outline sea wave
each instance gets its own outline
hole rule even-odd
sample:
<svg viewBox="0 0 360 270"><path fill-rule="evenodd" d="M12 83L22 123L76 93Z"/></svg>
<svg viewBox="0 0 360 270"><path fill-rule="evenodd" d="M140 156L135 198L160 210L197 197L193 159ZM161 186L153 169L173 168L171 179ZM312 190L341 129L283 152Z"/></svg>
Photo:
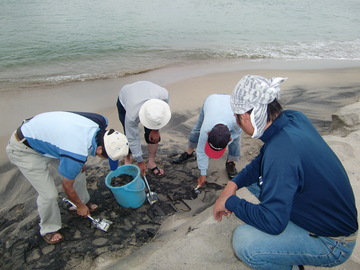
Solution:
<svg viewBox="0 0 360 270"><path fill-rule="evenodd" d="M0 82L0 87L2 92L16 88L29 88L43 86L43 87L57 85L72 82L79 82L103 79L111 79L143 73L168 66L196 63L200 63L215 60L227 60L231 59L248 60L256 60L260 61L270 59L284 59L307 60L318 59L341 60L360 60L360 39L349 41L322 41L283 43L259 43L255 44L249 43L244 43L238 46L225 44L221 47L214 48L172 49L157 48L126 51L122 51L117 54L113 51L108 55L98 55L94 57L90 55L86 57L75 58L60 62L55 61L40 63L34 60L24 65L1 69Z"/></svg>
<svg viewBox="0 0 360 270"><path fill-rule="evenodd" d="M0 92L4 92L11 91L15 89L21 89L42 88L60 85L63 84L75 82L81 82L98 80L113 79L144 73L157 69L155 68L150 68L148 69L140 69L136 71L123 72L111 73L88 73L68 75L60 75L31 78L19 78L6 80L4 79L0 80Z"/></svg>
<svg viewBox="0 0 360 270"><path fill-rule="evenodd" d="M335 59L360 60L360 39L350 41L323 41L283 43L242 44L239 46L234 46L230 48L204 49L200 49L188 52L187 54L189 58L206 60L207 59L309 59L307 60L316 59Z"/></svg>

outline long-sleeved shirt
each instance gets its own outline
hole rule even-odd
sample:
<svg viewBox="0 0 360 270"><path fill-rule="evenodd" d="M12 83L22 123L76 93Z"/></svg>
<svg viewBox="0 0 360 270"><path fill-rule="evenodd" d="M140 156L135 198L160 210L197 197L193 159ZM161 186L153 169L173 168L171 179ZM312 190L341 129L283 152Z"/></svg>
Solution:
<svg viewBox="0 0 360 270"><path fill-rule="evenodd" d="M134 158L139 162L143 161L139 128L138 126L140 122L139 117L139 112L141 107L147 100L152 99L159 99L169 103L169 95L168 91L164 88L151 82L147 81L139 81L134 83L123 86L119 93L119 100L122 105L126 110L125 121L125 133L129 143L129 147L131 151Z"/></svg>
<svg viewBox="0 0 360 270"><path fill-rule="evenodd" d="M253 204L234 195L228 198L225 204L226 208L234 212L236 216L246 223L255 227L262 231L272 234L279 234L284 230L290 220L304 229L319 236L346 236L354 233L358 230L357 213L354 196L347 174L339 159L323 139L305 115L295 111L284 111L265 131L261 138L264 143L258 156L233 179L238 188L245 187L257 182L260 188L260 204Z"/></svg>
<svg viewBox="0 0 360 270"><path fill-rule="evenodd" d="M98 114L91 113L56 111L54 112L48 112L37 115L24 123L21 127L21 131L31 147L37 152L45 156L59 159L58 172L64 177L70 179L74 179L80 172L89 155L96 156L96 150L97 146L96 139L96 135L99 130L107 127L108 121L106 117Z"/></svg>
<svg viewBox="0 0 360 270"><path fill-rule="evenodd" d="M196 150L198 167L202 175L206 175L208 167L209 161L209 157L205 153L204 149L208 138L208 132L210 132L215 125L219 124L223 124L227 126L230 132L232 140L229 144L230 145L235 139L240 137L242 130L238 126L230 105L230 95L218 94L215 94L208 96L204 102L202 109L203 111L203 120L201 124L200 133L198 143Z"/></svg>

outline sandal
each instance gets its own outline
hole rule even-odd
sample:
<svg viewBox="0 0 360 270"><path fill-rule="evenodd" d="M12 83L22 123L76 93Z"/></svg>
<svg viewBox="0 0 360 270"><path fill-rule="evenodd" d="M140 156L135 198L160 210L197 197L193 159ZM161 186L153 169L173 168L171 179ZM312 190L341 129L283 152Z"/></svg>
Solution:
<svg viewBox="0 0 360 270"><path fill-rule="evenodd" d="M164 172L163 175L160 170L156 165L154 168L149 169L149 173L150 172L155 176L158 178L164 177L165 176Z"/></svg>
<svg viewBox="0 0 360 270"><path fill-rule="evenodd" d="M51 232L53 233L48 233L42 236L46 243L47 242L49 244L56 244L62 242L64 240L64 236L58 232ZM61 237L56 240L53 240L56 235L60 236Z"/></svg>
<svg viewBox="0 0 360 270"><path fill-rule="evenodd" d="M99 207L97 206L99 205L94 204L89 202L89 203L86 204L86 205L89 209L91 213L97 211ZM69 212L72 213L76 213L77 211L75 206L70 206L68 209Z"/></svg>

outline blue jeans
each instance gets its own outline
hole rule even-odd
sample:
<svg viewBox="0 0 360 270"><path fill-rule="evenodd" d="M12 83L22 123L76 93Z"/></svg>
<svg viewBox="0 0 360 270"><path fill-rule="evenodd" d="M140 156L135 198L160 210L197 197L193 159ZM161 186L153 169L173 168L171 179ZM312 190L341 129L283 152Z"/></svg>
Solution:
<svg viewBox="0 0 360 270"><path fill-rule="evenodd" d="M292 265L310 265L322 267L332 267L344 263L352 254L356 242L337 241L327 237L311 237L308 232L290 221L285 230L280 235L271 235L263 232L252 226L246 224L238 227L234 232L233 237L233 248L237 257L243 262L254 269L275 270L288 270L292 269ZM251 188L256 187L252 184Z"/></svg>
<svg viewBox="0 0 360 270"><path fill-rule="evenodd" d="M191 148L197 148L198 141L200 136L200 132L204 118L204 114L203 107L202 107L197 121L190 134L189 135L188 141L188 146ZM233 139L229 145L228 146L228 160L231 161L239 161L240 159L240 136L236 137L238 138Z"/></svg>

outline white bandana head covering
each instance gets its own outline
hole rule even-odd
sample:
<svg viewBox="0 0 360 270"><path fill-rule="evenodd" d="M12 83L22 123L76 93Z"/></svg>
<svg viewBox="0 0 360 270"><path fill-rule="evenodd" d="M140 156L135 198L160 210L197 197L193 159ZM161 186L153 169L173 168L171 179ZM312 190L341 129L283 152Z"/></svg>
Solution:
<svg viewBox="0 0 360 270"><path fill-rule="evenodd" d="M253 109L250 115L251 122L254 128L253 138L258 138L262 136L266 125L267 117L267 105L276 99L279 99L280 95L280 84L288 78L275 77L270 79L261 76L253 75L245 75L238 83L233 91L230 102L232 110L236 114L243 114Z"/></svg>

